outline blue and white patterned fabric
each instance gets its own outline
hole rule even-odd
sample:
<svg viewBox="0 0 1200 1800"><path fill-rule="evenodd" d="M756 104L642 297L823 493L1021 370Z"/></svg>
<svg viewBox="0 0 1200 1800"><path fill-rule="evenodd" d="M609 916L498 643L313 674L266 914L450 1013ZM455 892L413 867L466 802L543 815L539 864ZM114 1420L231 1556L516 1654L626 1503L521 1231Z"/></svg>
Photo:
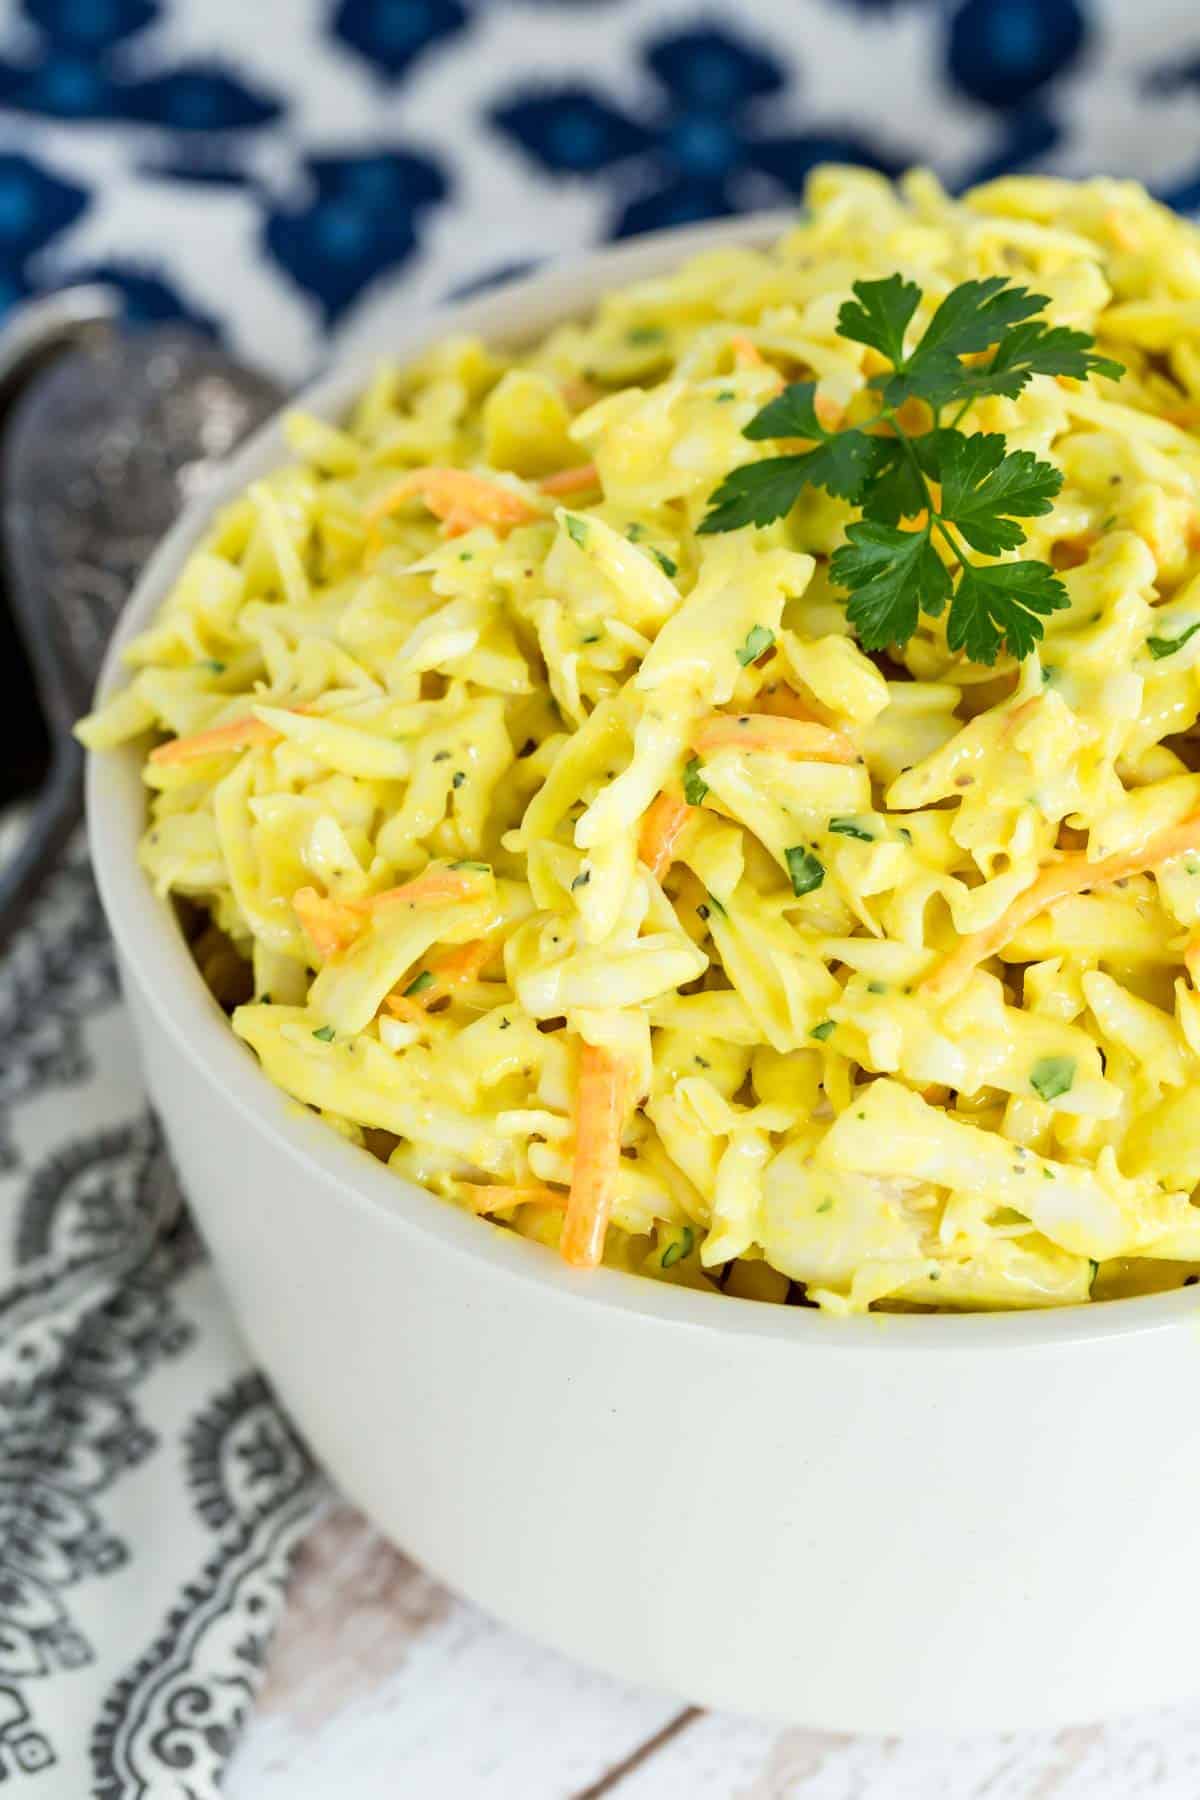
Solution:
<svg viewBox="0 0 1200 1800"><path fill-rule="evenodd" d="M1200 204L1200 11L1177 0L759 0L754 7L641 0L10 0L0 7L0 304L88 274L117 281L138 317L184 314L223 334L230 344L295 379L312 367L330 329L383 335L391 312L605 237L789 200L814 162L839 157L890 169L930 160L951 184L1022 167L1136 174L1179 205Z"/></svg>
<svg viewBox="0 0 1200 1800"><path fill-rule="evenodd" d="M118 284L133 318L186 317L289 381L314 368L333 334L383 343L402 312L601 239L795 199L813 163L840 158L891 170L930 161L951 185L1023 168L1137 175L1175 205L1200 208L1200 5L1186 0L708 0L161 0L0 0L0 317L32 295L86 277ZM39 1800L212 1800L274 1626L289 1550L320 1504L320 1485L240 1347L202 1250L184 1220L167 1221L173 1182L145 1107L87 862L76 846L0 970L0 1774Z"/></svg>

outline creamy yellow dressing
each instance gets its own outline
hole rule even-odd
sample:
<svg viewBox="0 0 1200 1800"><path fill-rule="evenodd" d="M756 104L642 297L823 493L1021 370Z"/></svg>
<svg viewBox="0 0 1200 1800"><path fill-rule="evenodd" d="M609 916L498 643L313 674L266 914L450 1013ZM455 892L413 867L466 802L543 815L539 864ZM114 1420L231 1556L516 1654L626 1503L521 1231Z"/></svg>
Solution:
<svg viewBox="0 0 1200 1800"><path fill-rule="evenodd" d="M1056 858L1131 855L1200 814L1200 235L1128 183L1006 178L952 201L926 173L893 186L863 170L825 169L813 176L803 217L772 250L722 249L622 291L517 355L458 338L402 369L387 364L337 427L294 414L287 429L295 459L222 512L150 628L128 649L129 685L79 729L96 751L151 732L169 743L229 727L208 752L147 760L151 811L140 859L159 892L197 903L250 966L254 997L232 1019L272 1080L406 1175L475 1210L492 1183L510 1195L494 1218L553 1247L573 1174L580 1045L600 1047L631 1082L606 1262L774 1303L802 1295L837 1313L882 1305L1027 1308L1179 1284L1200 1261L1200 1005L1185 954L1200 938L1200 837L1151 869L1065 896L1006 934L1008 908ZM959 280L998 274L1049 295L1049 319L1086 330L1128 367L1120 384L1035 378L1019 398L978 402L963 429L999 431L1063 470L1063 490L1020 553L1057 563L1071 598L1028 661L982 669L948 653L942 624L926 620L895 662L856 646L827 566L853 511L814 491L775 526L698 536L709 495L731 468L763 453L741 430L785 380L816 378L827 402L854 418L872 354L836 334L851 282L899 271L924 290L922 319ZM495 523L464 521L405 471L470 471L496 494ZM474 869L468 892L442 901L369 905L430 867ZM995 929L1003 941L949 991L922 985L963 940ZM656 871L647 866L662 793L690 802ZM807 751L772 722L791 716L821 727Z"/></svg>

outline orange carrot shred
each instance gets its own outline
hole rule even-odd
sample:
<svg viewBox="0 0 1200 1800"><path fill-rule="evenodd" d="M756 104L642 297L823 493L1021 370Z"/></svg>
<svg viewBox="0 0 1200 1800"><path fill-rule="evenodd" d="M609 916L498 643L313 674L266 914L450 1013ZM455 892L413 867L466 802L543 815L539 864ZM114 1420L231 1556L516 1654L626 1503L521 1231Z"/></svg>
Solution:
<svg viewBox="0 0 1200 1800"><path fill-rule="evenodd" d="M156 747L150 754L149 761L158 764L183 764L214 755L239 751L257 745L264 745L278 740L281 734L251 713L229 721L224 724L171 740Z"/></svg>
<svg viewBox="0 0 1200 1800"><path fill-rule="evenodd" d="M460 1181L456 1184L476 1213L485 1214L497 1209L520 1204L539 1204L563 1209L567 1203L567 1195L561 1191L539 1184L525 1186L501 1184L489 1184Z"/></svg>
<svg viewBox="0 0 1200 1800"><path fill-rule="evenodd" d="M361 899L337 899L321 895L311 887L300 888L293 897L293 906L315 947L326 958L340 954L353 942L367 921L378 910L397 903L422 904L454 903L474 897L480 893L479 878L483 871L457 870L449 866L431 865L407 883Z"/></svg>
<svg viewBox="0 0 1200 1800"><path fill-rule="evenodd" d="M760 367L765 365L766 360L757 346L747 334L735 334L730 340L736 363L742 367Z"/></svg>
<svg viewBox="0 0 1200 1800"><path fill-rule="evenodd" d="M563 496L599 486L600 480L598 469L593 461L578 466L557 471L547 476L539 482L539 490L548 495Z"/></svg>
<svg viewBox="0 0 1200 1800"><path fill-rule="evenodd" d="M444 535L455 537L479 525L489 525L501 532L539 516L537 509L520 494L499 483L473 473L448 467L425 467L411 470L367 508L365 516L369 534L368 549L378 547L377 528L382 519L415 494L443 523Z"/></svg>
<svg viewBox="0 0 1200 1800"><path fill-rule="evenodd" d="M671 863L674 846L681 832L694 810L679 794L664 790L656 798L644 816L639 838L638 855L656 879L661 880Z"/></svg>
<svg viewBox="0 0 1200 1800"><path fill-rule="evenodd" d="M418 904L455 902L476 896L480 891L480 882L485 873L484 869L474 870L456 869L451 866L431 864L419 874L404 884L377 893L365 903L373 910L379 907L404 902Z"/></svg>
<svg viewBox="0 0 1200 1800"><path fill-rule="evenodd" d="M561 1253L567 1262L582 1269L596 1267L602 1259L606 1233L617 1190L620 1162L620 1147L630 1076L626 1061L606 1049L584 1043L581 1047L575 1106L575 1150L572 1180L560 1242Z"/></svg>
<svg viewBox="0 0 1200 1800"><path fill-rule="evenodd" d="M365 915L365 909L361 903L348 902L321 895L313 887L303 887L293 895L293 907L307 935L321 956L327 960L343 951L360 932Z"/></svg>
<svg viewBox="0 0 1200 1800"><path fill-rule="evenodd" d="M812 761L852 764L861 760L853 742L843 733L816 721L769 714L714 714L702 723L692 737L692 747L701 754L725 748L739 748L800 757Z"/></svg>
<svg viewBox="0 0 1200 1800"><path fill-rule="evenodd" d="M1188 851L1200 851L1200 812L1155 834L1135 849L1090 862L1084 852L1070 853L1043 868L1025 890L1016 896L1004 913L988 927L961 938L956 947L921 985L924 991L936 999L946 997L962 987L980 962L999 951L1027 924L1061 900L1111 882L1147 872Z"/></svg>
<svg viewBox="0 0 1200 1800"><path fill-rule="evenodd" d="M418 994L406 994L403 987L386 996L384 1004L393 1016L413 1022L419 1021L433 1003L446 997L455 988L472 982L494 955L497 946L489 939L476 939L454 948L428 967L433 980L422 987Z"/></svg>

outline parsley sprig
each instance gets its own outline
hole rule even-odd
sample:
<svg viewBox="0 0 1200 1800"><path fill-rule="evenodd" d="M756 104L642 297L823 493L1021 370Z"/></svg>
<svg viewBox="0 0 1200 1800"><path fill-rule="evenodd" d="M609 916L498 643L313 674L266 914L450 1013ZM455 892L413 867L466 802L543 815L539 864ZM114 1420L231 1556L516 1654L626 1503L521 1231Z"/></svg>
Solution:
<svg viewBox="0 0 1200 1800"><path fill-rule="evenodd" d="M849 594L848 617L866 649L905 644L922 614L937 619L948 607L947 642L976 663L993 664L1002 646L1021 660L1043 635L1043 617L1070 604L1065 588L1050 564L1030 559L980 564L968 552L996 558L1027 541L1020 520L1047 514L1062 484L1061 472L1028 450L1009 450L1001 433L965 433L958 428L972 404L989 395L1016 397L1034 375L1121 377L1122 365L1093 351L1091 335L1039 319L1048 299L997 277L963 282L943 298L914 348L905 351L905 335L921 299L921 289L897 274L882 280L856 282L837 319L840 336L871 347L890 366L869 380L879 408L867 425L828 430L817 415L815 382L796 382L767 404L743 430L751 442L803 438L813 447L749 463L732 471L716 490L700 531L716 532L770 523L787 513L807 486L820 487L862 511L831 560L830 574ZM925 430L913 431L907 402L924 401Z"/></svg>

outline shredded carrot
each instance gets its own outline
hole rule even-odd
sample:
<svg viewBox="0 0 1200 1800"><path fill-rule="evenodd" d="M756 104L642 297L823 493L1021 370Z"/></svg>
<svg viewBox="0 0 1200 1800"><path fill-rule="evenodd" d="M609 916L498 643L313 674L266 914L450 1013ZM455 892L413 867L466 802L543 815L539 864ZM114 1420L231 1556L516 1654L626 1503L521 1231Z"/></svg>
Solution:
<svg viewBox="0 0 1200 1800"><path fill-rule="evenodd" d="M168 741L151 751L149 761L158 764L183 764L217 754L239 751L257 745L264 745L279 740L280 733L253 715L248 714L214 727Z"/></svg>
<svg viewBox="0 0 1200 1800"><path fill-rule="evenodd" d="M757 346L750 337L744 334L738 334L729 339L736 364L741 367L765 367L766 360Z"/></svg>
<svg viewBox="0 0 1200 1800"><path fill-rule="evenodd" d="M644 816L639 838L638 853L640 859L657 879L661 880L671 863L674 846L681 832L694 810L679 794L664 790L656 798Z"/></svg>
<svg viewBox="0 0 1200 1800"><path fill-rule="evenodd" d="M732 747L796 756L812 761L839 763L855 763L862 760L852 741L841 732L815 721L764 714L714 714L699 726L692 738L692 747L700 754Z"/></svg>
<svg viewBox="0 0 1200 1800"><path fill-rule="evenodd" d="M474 897L478 892L478 871L464 871L441 865L431 865L407 883L362 899L337 899L319 894L313 887L303 887L294 894L292 904L316 949L326 958L338 955L352 943L374 911L396 903L425 904L451 903ZM462 947L463 951L475 948L474 943Z"/></svg>
<svg viewBox="0 0 1200 1800"><path fill-rule="evenodd" d="M365 903L371 910L400 902L418 904L449 903L477 896L483 870L457 869L451 866L431 864L418 875L406 883L374 895Z"/></svg>
<svg viewBox="0 0 1200 1800"><path fill-rule="evenodd" d="M538 1204L563 1209L567 1203L567 1194L544 1185L531 1185L527 1186L474 1183L460 1180L457 1185L477 1214L485 1214L497 1209L522 1204Z"/></svg>
<svg viewBox="0 0 1200 1800"><path fill-rule="evenodd" d="M1046 866L993 924L965 937L922 984L923 991L935 998L943 998L959 990L979 963L997 952L1026 925L1059 901L1107 883L1145 873L1188 851L1200 851L1200 812L1152 836L1136 849L1089 862L1084 852L1071 853Z"/></svg>
<svg viewBox="0 0 1200 1800"><path fill-rule="evenodd" d="M454 988L468 984L476 978L495 953L496 945L491 939L477 939L456 947L428 966L432 981L424 985L418 994L406 994L403 987L386 996L385 1005L393 1016L413 1022L421 1020L432 1004L448 996Z"/></svg>
<svg viewBox="0 0 1200 1800"><path fill-rule="evenodd" d="M581 1048L575 1104L575 1153L571 1185L560 1243L561 1254L568 1263L578 1267L595 1267L601 1261L608 1224L616 1195L620 1163L620 1143L630 1082L627 1062L606 1049L584 1043Z"/></svg>
<svg viewBox="0 0 1200 1800"><path fill-rule="evenodd" d="M469 472L447 467L423 467L408 472L368 508L365 515L369 533L368 552L378 545L377 527L381 521L414 494L443 522L444 536L457 536L481 524L503 531L540 516L535 507L517 493L502 484Z"/></svg>
<svg viewBox="0 0 1200 1800"><path fill-rule="evenodd" d="M600 479L597 467L593 461L571 468L565 468L547 476L539 482L539 490L548 495L562 496L599 486Z"/></svg>
<svg viewBox="0 0 1200 1800"><path fill-rule="evenodd" d="M307 935L321 956L327 960L337 955L353 941L361 929L365 915L365 908L361 902L347 902L322 895L313 887L303 887L293 895L293 907Z"/></svg>

